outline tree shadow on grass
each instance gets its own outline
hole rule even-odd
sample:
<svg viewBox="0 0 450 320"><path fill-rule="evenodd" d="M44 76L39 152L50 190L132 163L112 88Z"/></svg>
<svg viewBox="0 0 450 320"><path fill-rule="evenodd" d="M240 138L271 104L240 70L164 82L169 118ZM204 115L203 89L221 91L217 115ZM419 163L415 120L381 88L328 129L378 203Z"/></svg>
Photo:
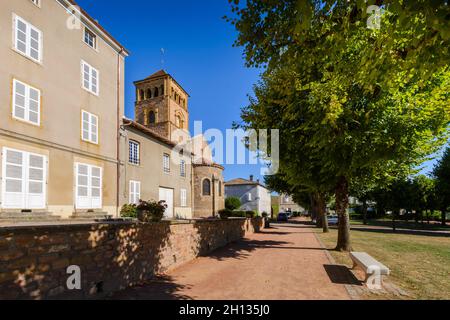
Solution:
<svg viewBox="0 0 450 320"><path fill-rule="evenodd" d="M353 231L367 232L387 234L391 234L412 235L426 236L441 237L450 237L450 232L436 231L417 230L409 229L411 230L401 229L396 229L396 231L392 230L394 229L389 229L385 227L381 228L373 227L358 227L352 226L351 229Z"/></svg>
<svg viewBox="0 0 450 320"><path fill-rule="evenodd" d="M333 283L338 284L355 285L362 286L362 282L356 278L354 274L345 266L341 265L324 265L324 268L327 273L328 276L332 282Z"/></svg>

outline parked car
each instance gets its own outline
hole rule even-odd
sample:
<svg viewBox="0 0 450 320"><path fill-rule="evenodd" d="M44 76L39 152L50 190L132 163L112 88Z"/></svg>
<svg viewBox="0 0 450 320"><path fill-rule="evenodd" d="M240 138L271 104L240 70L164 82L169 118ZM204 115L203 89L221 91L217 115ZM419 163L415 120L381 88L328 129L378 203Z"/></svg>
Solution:
<svg viewBox="0 0 450 320"><path fill-rule="evenodd" d="M328 224L331 225L338 225L338 216L336 215L331 215L329 216L328 217Z"/></svg>
<svg viewBox="0 0 450 320"><path fill-rule="evenodd" d="M288 217L286 213L282 212L284 213L279 213L277 219L277 221L281 222L284 221L282 222L286 222L288 221Z"/></svg>
<svg viewBox="0 0 450 320"><path fill-rule="evenodd" d="M287 215L288 219L291 219L293 215L294 214L290 211L286 211L285 214Z"/></svg>

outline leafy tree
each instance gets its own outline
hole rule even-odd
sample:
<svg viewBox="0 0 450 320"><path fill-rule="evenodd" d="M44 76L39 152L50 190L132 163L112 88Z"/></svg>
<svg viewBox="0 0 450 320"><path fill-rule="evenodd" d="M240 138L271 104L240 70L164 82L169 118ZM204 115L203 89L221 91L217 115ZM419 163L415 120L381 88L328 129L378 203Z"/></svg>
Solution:
<svg viewBox="0 0 450 320"><path fill-rule="evenodd" d="M446 214L447 210L450 206L450 147L447 148L442 158L434 168L433 175L436 180L436 192L435 190L436 198L436 202L441 212L442 216L442 225L446 225Z"/></svg>
<svg viewBox="0 0 450 320"><path fill-rule="evenodd" d="M433 21L444 21L450 9L441 0L433 3L434 10L421 13L421 9L410 5L397 6L393 1L378 1L390 11L384 16L382 30L371 30L366 27L366 15L363 2L333 1L267 1L247 0L245 6L233 6L236 17L231 19L240 33L236 44L244 47L247 64L251 66L264 64L267 68L255 90L255 97L250 100L250 105L242 110L243 127L256 129L267 128L279 128L281 135L280 147L281 153L280 165L288 181L302 180L308 185L328 186L334 190L339 221L337 250L351 250L348 211L349 190L353 182L363 178L375 181L391 180L410 173L410 168L418 165L447 140L450 117L449 91L450 82L448 46L442 49L442 44L448 43L447 28L433 27Z"/></svg>
<svg viewBox="0 0 450 320"><path fill-rule="evenodd" d="M235 210L239 209L241 206L241 202L239 198L235 197L229 197L225 199L225 208L232 211Z"/></svg>

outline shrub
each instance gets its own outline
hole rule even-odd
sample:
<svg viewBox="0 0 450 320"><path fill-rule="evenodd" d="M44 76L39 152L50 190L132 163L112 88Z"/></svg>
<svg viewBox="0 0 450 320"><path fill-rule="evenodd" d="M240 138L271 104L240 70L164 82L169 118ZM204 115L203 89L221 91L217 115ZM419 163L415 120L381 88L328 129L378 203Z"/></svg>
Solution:
<svg viewBox="0 0 450 320"><path fill-rule="evenodd" d="M229 197L225 199L225 208L232 211L235 210L239 209L241 206L241 202L239 198L235 197Z"/></svg>
<svg viewBox="0 0 450 320"><path fill-rule="evenodd" d="M139 220L143 222L157 222L161 221L164 216L164 213L168 206L167 205L165 201L158 201L160 202L152 201L142 201L142 199L137 207L138 215Z"/></svg>
<svg viewBox="0 0 450 320"><path fill-rule="evenodd" d="M130 218L137 218L138 216L138 212L137 208L135 204L125 204L121 209L120 213L121 217Z"/></svg>
<svg viewBox="0 0 450 320"><path fill-rule="evenodd" d="M246 217L246 215L245 211L240 211L237 210L233 211L231 216L234 217Z"/></svg>
<svg viewBox="0 0 450 320"><path fill-rule="evenodd" d="M256 216L256 212L252 211L246 211L245 214L247 218L254 218Z"/></svg>
<svg viewBox="0 0 450 320"><path fill-rule="evenodd" d="M228 219L231 215L232 217L232 211L228 209L224 209L219 211L219 215L221 219Z"/></svg>
<svg viewBox="0 0 450 320"><path fill-rule="evenodd" d="M264 211L262 214L263 219L264 218L267 218L269 216L267 212Z"/></svg>

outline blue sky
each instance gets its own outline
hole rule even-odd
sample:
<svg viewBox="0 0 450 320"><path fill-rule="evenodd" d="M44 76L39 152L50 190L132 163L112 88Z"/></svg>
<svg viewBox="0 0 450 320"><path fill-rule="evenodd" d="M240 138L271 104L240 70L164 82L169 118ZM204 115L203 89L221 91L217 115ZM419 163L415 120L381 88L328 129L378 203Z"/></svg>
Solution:
<svg viewBox="0 0 450 320"><path fill-rule="evenodd" d="M190 125L192 130L194 120L203 120L203 129L216 128L222 130L231 128L232 122L240 120L240 108L248 103L247 95L251 93L253 84L258 81L259 70L245 68L241 49L231 47L237 35L235 29L222 18L225 14L229 13L230 8L227 0L163 1L154 1L132 0L127 2L99 0L78 0L79 5L83 8L132 53L126 60L126 115L133 118L135 97L133 81L140 80L161 69L161 48L165 49L164 68L190 93ZM238 177L248 178L250 174L260 178L260 166L252 165L226 165L225 179L229 180Z"/></svg>
<svg viewBox="0 0 450 320"><path fill-rule="evenodd" d="M217 128L224 132L231 127L233 121L240 121L240 108L248 104L247 94L251 94L253 85L259 80L259 70L245 68L241 48L234 48L232 45L237 35L235 29L222 18L230 9L228 0L162 1L129 0L124 6L123 1L91 0L78 0L79 4L132 53L126 62L126 116L133 118L135 95L133 81L140 80L163 68L171 74L190 94L190 125L192 130L194 121L199 120L203 121L203 129ZM238 177L248 178L250 174L260 178L260 165L225 165L225 179L229 180ZM433 162L425 164L423 173L429 172ZM162 65L161 47L165 49L164 65Z"/></svg>

